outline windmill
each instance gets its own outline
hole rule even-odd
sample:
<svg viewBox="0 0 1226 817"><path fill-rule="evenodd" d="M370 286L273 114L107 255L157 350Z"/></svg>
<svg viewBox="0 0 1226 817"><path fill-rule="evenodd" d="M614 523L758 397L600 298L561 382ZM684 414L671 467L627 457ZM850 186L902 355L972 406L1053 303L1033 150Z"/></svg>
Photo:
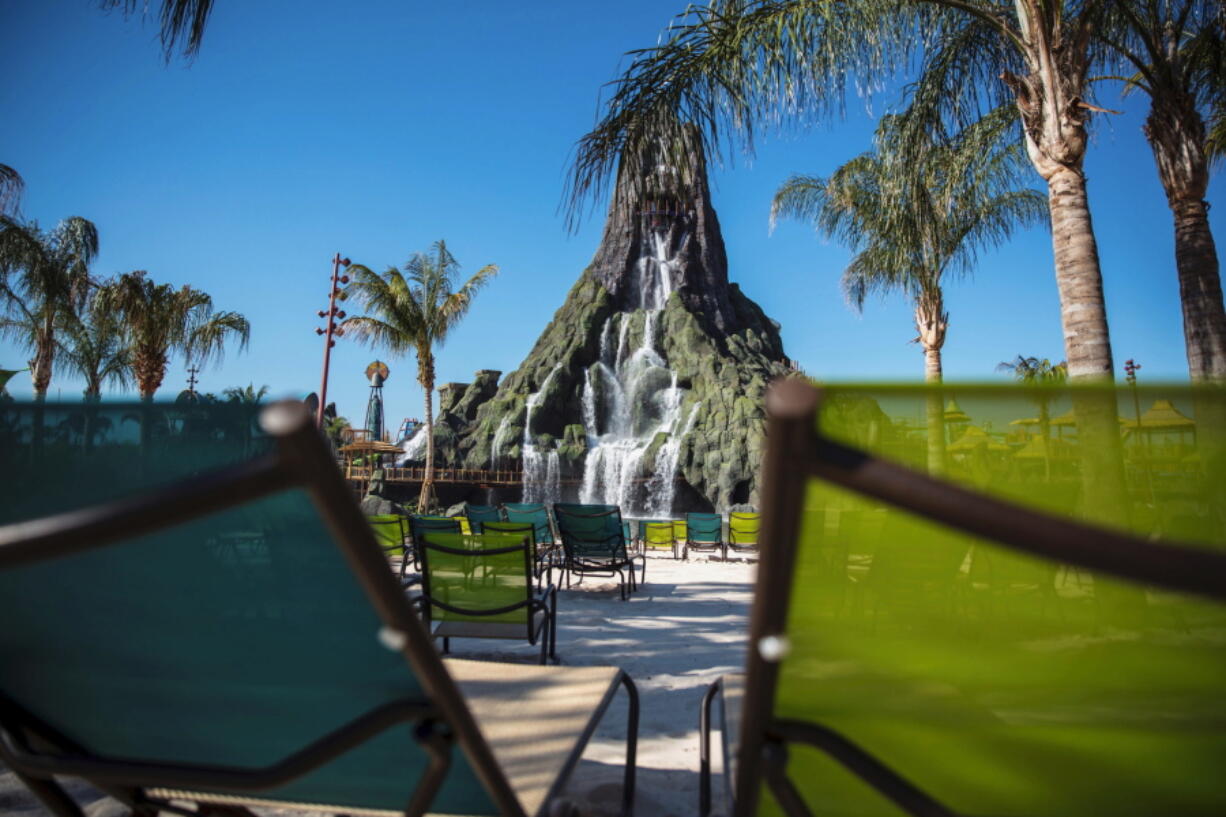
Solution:
<svg viewBox="0 0 1226 817"><path fill-rule="evenodd" d="M368 431L372 440L382 440L384 436L384 411L382 393L382 387L389 374L389 370L386 364L377 360L368 365L365 372L371 387L365 418L364 426Z"/></svg>

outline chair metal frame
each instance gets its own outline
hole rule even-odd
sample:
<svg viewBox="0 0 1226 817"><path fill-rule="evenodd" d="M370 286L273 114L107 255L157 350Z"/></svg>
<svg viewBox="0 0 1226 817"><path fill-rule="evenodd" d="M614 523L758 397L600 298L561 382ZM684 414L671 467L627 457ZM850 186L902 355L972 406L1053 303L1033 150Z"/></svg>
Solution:
<svg viewBox="0 0 1226 817"><path fill-rule="evenodd" d="M163 811L194 814L148 794L146 789L216 790L254 793L284 784L311 771L397 724L413 723L412 734L432 758L403 814L409 817L426 814L446 775L454 745L459 745L499 813L527 817L454 681L433 649L429 635L395 576L323 439L300 403L287 402L271 405L261 416L261 425L276 441L275 451L243 463L189 478L143 494L55 515L0 527L0 570L67 557L168 528L295 488L305 489L383 625L383 631L423 686L429 700L404 700L382 705L263 768L240 768L96 756L38 719L17 702L0 695L0 758L55 817L83 817L83 812L54 776L82 777L143 816ZM593 721L562 767L541 809L549 810L620 683L630 698L622 814L633 814L639 696L629 675L619 670L616 682L593 715Z"/></svg>

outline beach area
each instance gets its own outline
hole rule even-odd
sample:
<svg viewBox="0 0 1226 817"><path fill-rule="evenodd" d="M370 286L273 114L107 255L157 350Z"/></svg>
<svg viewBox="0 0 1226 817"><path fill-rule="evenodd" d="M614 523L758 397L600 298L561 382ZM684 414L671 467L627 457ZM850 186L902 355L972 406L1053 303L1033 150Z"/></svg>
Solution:
<svg viewBox="0 0 1226 817"><path fill-rule="evenodd" d="M656 817L677 817L696 813L698 807L699 763L698 721L701 699L708 685L722 674L742 671L756 563L751 560L716 560L693 554L687 562L649 553L645 583L625 603L619 600L617 585L611 580L592 577L559 592L559 632L557 646L559 664L571 666L618 666L631 675L641 696L635 814ZM625 745L626 695L617 693L567 785L566 794L587 816L602 817L616 815L620 808ZM454 639L450 651L456 658L536 664L539 649L524 642ZM0 813L9 817L40 817L47 814L8 769L0 774ZM72 780L66 788L86 809L87 817L120 817L127 809L85 784ZM255 808L255 812L276 817L303 812ZM717 777L714 790L721 791L722 783Z"/></svg>

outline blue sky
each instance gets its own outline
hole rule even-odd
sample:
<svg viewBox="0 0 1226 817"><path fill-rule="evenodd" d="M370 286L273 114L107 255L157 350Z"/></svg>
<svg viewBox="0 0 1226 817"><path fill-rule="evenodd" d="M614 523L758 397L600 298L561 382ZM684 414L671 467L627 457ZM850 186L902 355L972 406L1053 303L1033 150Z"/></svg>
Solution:
<svg viewBox="0 0 1226 817"><path fill-rule="evenodd" d="M357 0L353 3L218 0L198 60L163 65L153 25L100 12L92 0L0 0L0 73L14 79L0 87L0 161L18 169L28 182L21 212L48 227L65 216L82 215L98 224L103 248L93 270L100 276L144 268L158 281L189 283L212 294L217 308L241 310L253 323L250 349L202 375L200 389L214 391L251 382L283 395L318 389L322 351L315 312L325 307L331 256L336 252L381 270L444 238L468 273L493 262L503 270L438 354L438 381L468 381L476 368L516 369L595 251L602 224L603 202L575 235L567 234L558 207L572 145L594 124L600 87L616 76L625 51L651 45L683 2L530 3ZM837 281L849 254L796 222L768 231L769 199L791 172L825 174L868 147L874 123L863 102L852 99L846 120L807 132L763 139L755 154L713 171L714 202L723 228L731 277L780 324L787 353L819 379L906 380L922 376L922 356L904 299L873 300L859 316L843 302ZM1141 128L1147 100L1103 91L1100 102L1125 114L1098 118L1086 170L1102 261L1117 371L1128 356L1141 361L1143 380L1186 378L1170 217ZM947 287L951 327L943 355L947 379L998 380L995 365L1018 354L1063 357L1049 234L1034 229L982 258L974 278ZM378 355L393 371L386 388L389 424L423 412L413 359L394 359L342 339L334 350L329 396L354 420L363 416L367 390L361 371ZM182 363L175 360L160 395L171 397L186 383ZM0 341L0 368L18 368L28 355ZM57 371L51 391L75 398L82 385ZM30 394L27 375L9 384L15 395ZM1226 223L1219 207L1210 217L1219 238ZM1224 183L1217 176L1208 199L1221 202ZM871 103L878 114L896 99L888 94Z"/></svg>

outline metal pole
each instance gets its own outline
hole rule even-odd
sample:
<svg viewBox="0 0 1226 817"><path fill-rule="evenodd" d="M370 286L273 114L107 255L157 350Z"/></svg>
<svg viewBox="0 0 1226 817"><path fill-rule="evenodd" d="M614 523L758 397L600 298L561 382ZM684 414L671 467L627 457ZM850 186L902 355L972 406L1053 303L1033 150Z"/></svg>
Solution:
<svg viewBox="0 0 1226 817"><path fill-rule="evenodd" d="M340 276L339 271L341 266L349 267L350 262L348 258L342 258L339 252L334 257L328 308L327 312L319 311L319 316L327 319L326 328L316 330L317 334L325 335L325 342L320 393L316 417L316 426L322 430L326 402L330 362L330 350L335 344L334 335L344 334L336 327L335 319L338 315L336 305L339 284L348 282L348 276ZM339 316L345 317L342 311Z"/></svg>

